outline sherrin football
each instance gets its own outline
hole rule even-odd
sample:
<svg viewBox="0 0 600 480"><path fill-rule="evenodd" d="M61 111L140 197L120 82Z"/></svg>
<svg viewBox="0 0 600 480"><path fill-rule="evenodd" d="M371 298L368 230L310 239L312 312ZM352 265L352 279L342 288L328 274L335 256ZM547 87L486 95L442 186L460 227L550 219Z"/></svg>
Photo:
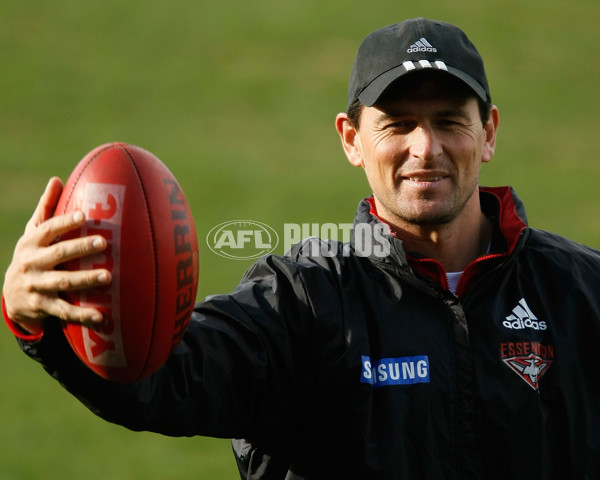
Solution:
<svg viewBox="0 0 600 480"><path fill-rule="evenodd" d="M69 323L62 323L63 331L75 353L90 369L108 380L121 383L130 383L148 376L162 366L181 339L188 325L195 300L198 278L198 252L197 235L189 206L177 180L165 165L153 154L136 146L120 143L110 143L96 148L81 160L68 179L59 200L55 215L81 210L86 214L86 221L83 227L60 238L65 239L99 234L106 238L109 246L102 253L68 262L59 268L70 270L109 269L112 275L112 283L105 287L65 293L65 298L73 304L93 307L103 312L104 320L98 326L90 327Z"/></svg>

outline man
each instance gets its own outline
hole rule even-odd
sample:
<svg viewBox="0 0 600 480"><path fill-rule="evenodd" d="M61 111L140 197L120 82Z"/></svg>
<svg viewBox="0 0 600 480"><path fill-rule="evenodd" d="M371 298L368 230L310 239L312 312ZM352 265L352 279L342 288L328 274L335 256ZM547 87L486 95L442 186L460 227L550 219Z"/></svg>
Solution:
<svg viewBox="0 0 600 480"><path fill-rule="evenodd" d="M337 116L336 125L350 164L363 168L374 195L359 204L355 225L385 228L386 255L364 255L352 239L349 245L327 244L336 255L319 255L312 239L298 244L287 256L265 256L249 269L234 293L212 297L197 305L184 340L163 368L147 379L131 385L111 384L87 370L72 353L53 316L74 322L98 322L98 312L70 305L58 298L58 291L109 284L109 271L59 272L52 268L67 259L99 252L107 245L103 238L93 237L50 245L55 236L82 225L81 215L50 218L61 189L59 180L53 178L17 247L5 280L3 301L6 320L25 350L97 415L135 430L149 430L171 435L205 435L234 438L234 452L243 479L495 479L600 479L600 379L597 356L600 336L600 253L561 237L527 227L522 204L510 188L478 188L480 165L493 159L499 114L491 99L481 57L462 31L452 25L420 18L374 31L361 45L350 78L348 111Z"/></svg>

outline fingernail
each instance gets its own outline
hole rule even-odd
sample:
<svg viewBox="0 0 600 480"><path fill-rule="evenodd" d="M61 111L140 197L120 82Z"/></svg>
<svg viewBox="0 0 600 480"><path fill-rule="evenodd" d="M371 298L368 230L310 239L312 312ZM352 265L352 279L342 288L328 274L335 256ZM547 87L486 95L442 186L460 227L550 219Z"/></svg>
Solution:
<svg viewBox="0 0 600 480"><path fill-rule="evenodd" d="M84 216L82 212L78 211L73 214L73 221L77 223L81 222L84 218Z"/></svg>
<svg viewBox="0 0 600 480"><path fill-rule="evenodd" d="M99 313L96 313L91 316L91 321L95 323L99 323L103 320L103 316Z"/></svg>
<svg viewBox="0 0 600 480"><path fill-rule="evenodd" d="M103 272L104 273L100 273L97 278L98 278L98 281L103 282L104 282L108 281L108 277L109 278L107 273Z"/></svg>
<svg viewBox="0 0 600 480"><path fill-rule="evenodd" d="M104 241L102 237L95 237L92 244L94 248L100 248L104 245Z"/></svg>

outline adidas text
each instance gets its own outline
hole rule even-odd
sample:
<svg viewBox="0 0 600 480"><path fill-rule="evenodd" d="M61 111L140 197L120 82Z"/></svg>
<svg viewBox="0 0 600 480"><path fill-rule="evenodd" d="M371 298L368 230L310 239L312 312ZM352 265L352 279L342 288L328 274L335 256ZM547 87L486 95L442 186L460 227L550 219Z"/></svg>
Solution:
<svg viewBox="0 0 600 480"><path fill-rule="evenodd" d="M523 320L521 319L517 319L512 321L506 320L503 323L504 326L509 329L520 330L524 329L529 328L542 331L547 329L546 322L542 321L537 321L530 319Z"/></svg>
<svg viewBox="0 0 600 480"><path fill-rule="evenodd" d="M416 47L411 47L407 49L407 53L430 52L434 53L437 52L437 49L433 47L418 47L414 46Z"/></svg>

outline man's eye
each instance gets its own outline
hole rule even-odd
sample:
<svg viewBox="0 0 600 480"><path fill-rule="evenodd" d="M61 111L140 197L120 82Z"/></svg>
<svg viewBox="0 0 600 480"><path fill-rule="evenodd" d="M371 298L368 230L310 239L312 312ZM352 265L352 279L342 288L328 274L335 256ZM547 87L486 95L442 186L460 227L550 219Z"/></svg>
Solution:
<svg viewBox="0 0 600 480"><path fill-rule="evenodd" d="M461 125L461 122L455 119L449 118L443 118L445 119L441 119L438 121L438 125L443 126L457 126Z"/></svg>
<svg viewBox="0 0 600 480"><path fill-rule="evenodd" d="M397 121L391 123L387 125L387 128L408 130L412 130L415 126L414 122L406 121Z"/></svg>

